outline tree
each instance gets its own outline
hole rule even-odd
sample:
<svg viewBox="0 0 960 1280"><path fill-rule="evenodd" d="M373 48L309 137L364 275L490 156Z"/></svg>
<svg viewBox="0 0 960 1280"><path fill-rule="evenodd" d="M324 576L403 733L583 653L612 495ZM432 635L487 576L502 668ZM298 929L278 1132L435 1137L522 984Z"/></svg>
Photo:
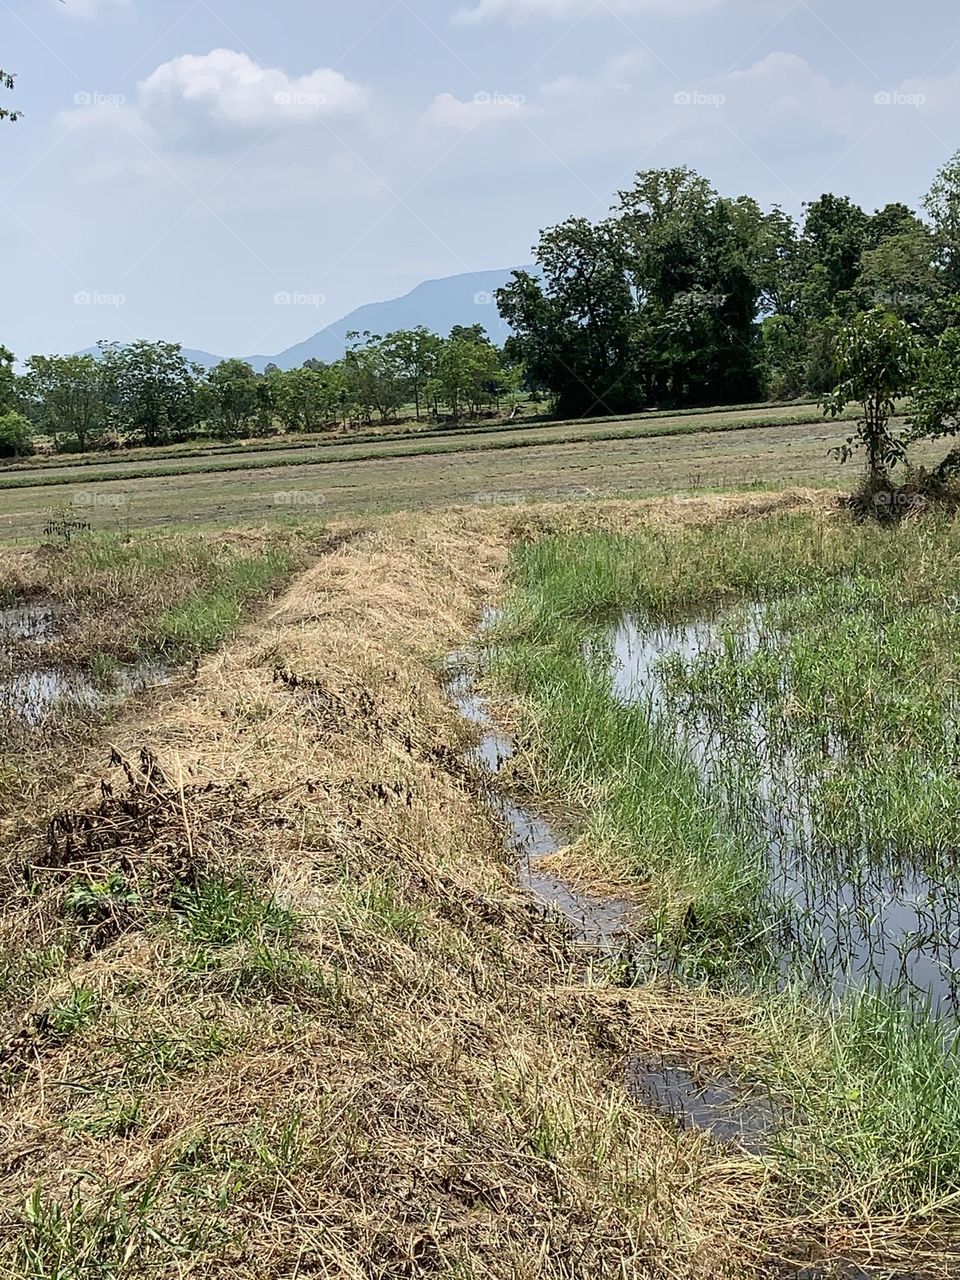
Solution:
<svg viewBox="0 0 960 1280"><path fill-rule="evenodd" d="M318 361L311 361L309 366L285 371L274 368L264 379L270 386L277 415L286 431L307 432L316 430L326 423L339 421L341 402L342 380L336 367L323 365Z"/></svg>
<svg viewBox="0 0 960 1280"><path fill-rule="evenodd" d="M67 356L33 356L27 362L26 387L35 405L39 422L59 444L61 436L72 436L78 450L83 452L94 443L106 425L103 369L93 356L71 355Z"/></svg>
<svg viewBox="0 0 960 1280"><path fill-rule="evenodd" d="M864 412L854 432L835 452L843 463L862 447L866 454L868 484L873 490L888 486L890 468L905 457L905 441L890 429L896 399L910 392L919 366L920 346L911 327L888 311L879 308L858 315L841 329L836 341L835 356L840 380L832 393L823 399L825 413L837 418L851 402L859 404Z"/></svg>
<svg viewBox="0 0 960 1280"><path fill-rule="evenodd" d="M907 441L955 438L960 432L960 328L955 323L943 331L936 346L926 352L922 361L913 397L907 411L908 426ZM955 447L948 452L932 473L935 481L942 482L956 475L960 468L960 447ZM954 310L954 320L960 319L956 304Z"/></svg>
<svg viewBox="0 0 960 1280"><path fill-rule="evenodd" d="M858 287L863 306L884 306L909 323L927 332L935 332L941 325L942 278L936 262L937 250L935 238L930 230L918 222L916 227L886 236L876 246L863 252Z"/></svg>
<svg viewBox="0 0 960 1280"><path fill-rule="evenodd" d="M417 422L421 419L422 403L428 382L435 375L440 339L424 327L420 326L412 330L400 330L387 335L383 341L384 355L392 365L398 378L402 384L405 398L414 401Z"/></svg>
<svg viewBox="0 0 960 1280"><path fill-rule="evenodd" d="M352 344L344 356L343 366L346 392L351 409L366 425L371 422L375 409L383 423L394 417L403 403L404 395L402 380L391 350L380 335L351 331L346 337Z"/></svg>
<svg viewBox="0 0 960 1280"><path fill-rule="evenodd" d="M25 416L13 409L0 413L0 458L19 458L31 455L34 450L31 424Z"/></svg>
<svg viewBox="0 0 960 1280"><path fill-rule="evenodd" d="M15 358L13 353L0 344L0 412L10 408L16 407L18 395L17 384L17 379L14 369Z"/></svg>
<svg viewBox="0 0 960 1280"><path fill-rule="evenodd" d="M101 343L104 384L108 410L121 432L141 435L147 445L156 445L183 438L195 427L197 418L197 384L204 370L186 359L179 343L139 341L127 346L117 343Z"/></svg>
<svg viewBox="0 0 960 1280"><path fill-rule="evenodd" d="M208 392L205 402L215 433L222 438L239 438L249 434L251 426L260 416L262 398L259 392L257 377L251 365L240 359L229 359L221 362L208 373L206 381Z"/></svg>
<svg viewBox="0 0 960 1280"><path fill-rule="evenodd" d="M540 267L540 278L526 271L515 272L510 283L496 292L499 311L515 332L507 344L511 357L524 364L533 381L550 389L558 415L576 417L631 410L646 398L645 369L635 341L637 308L627 271L627 256L620 228L611 219L594 225L584 218L573 218L543 233L534 254Z"/></svg>
<svg viewBox="0 0 960 1280"><path fill-rule="evenodd" d="M942 274L945 294L952 295L960 293L960 150L938 171L930 190L922 203L931 220L936 244L937 262Z"/></svg>
<svg viewBox="0 0 960 1280"><path fill-rule="evenodd" d="M0 69L0 88L12 91L15 85L15 75ZM0 121L6 120L11 122L15 122L22 117L22 112L5 107L0 107Z"/></svg>
<svg viewBox="0 0 960 1280"><path fill-rule="evenodd" d="M459 420L464 410L476 417L483 405L495 397L501 366L498 352L489 340L482 326L467 327L455 326L450 335L440 346L435 382L438 399L448 407L453 420Z"/></svg>
<svg viewBox="0 0 960 1280"><path fill-rule="evenodd" d="M631 190L620 193L619 222L628 249L628 268L640 308L641 332L652 346L650 399L657 403L683 404L718 403L753 399L761 393L760 341L757 317L760 306L759 236L763 221L755 204L745 198L733 201L720 198L707 179L684 167L639 173Z"/></svg>
<svg viewBox="0 0 960 1280"><path fill-rule="evenodd" d="M821 320L832 313L852 314L855 308L852 294L859 276L861 255L870 246L870 219L863 209L848 198L827 193L805 207L805 218L802 236L805 284L803 302L808 313Z"/></svg>

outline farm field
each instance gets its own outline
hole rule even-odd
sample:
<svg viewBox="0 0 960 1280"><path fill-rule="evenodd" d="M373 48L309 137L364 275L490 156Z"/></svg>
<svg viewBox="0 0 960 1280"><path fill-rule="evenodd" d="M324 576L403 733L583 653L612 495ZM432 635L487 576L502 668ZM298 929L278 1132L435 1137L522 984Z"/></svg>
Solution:
<svg viewBox="0 0 960 1280"><path fill-rule="evenodd" d="M147 1276L169 1267L210 1275L417 1273L566 1278L572 1249L585 1277L946 1276L956 1271L960 1069L955 1044L956 657L957 524L932 513L888 529L854 524L829 493L775 492L675 498L475 505L275 526L84 534L54 553L14 546L0 569L0 625L4 630L0 820L6 907L0 925L11 1032L4 1046L0 1123L12 1138L0 1192L0 1261L10 1274Z"/></svg>
<svg viewBox="0 0 960 1280"><path fill-rule="evenodd" d="M0 535L28 540L38 537L53 511L64 510L98 528L142 528L163 524L234 524L285 519L307 511L328 519L456 503L483 504L582 496L667 494L700 489L837 485L841 473L828 454L844 428L809 419L809 407L787 426L757 426L772 417L768 412L692 415L646 423L608 421L576 425L576 440L567 440L567 426L483 433L480 444L474 434L425 442L423 452L411 452L408 444L382 446L381 456L350 456L370 451L361 446L327 445L320 461L305 462L300 451L284 454L281 466L260 466L263 454L242 458L243 469L178 471L173 476L161 473L171 462L156 463L156 474L135 476L140 464L114 464L111 480L97 479L101 468L56 468L56 484L21 487L27 474L16 471L17 488L3 488L6 476L0 476Z"/></svg>

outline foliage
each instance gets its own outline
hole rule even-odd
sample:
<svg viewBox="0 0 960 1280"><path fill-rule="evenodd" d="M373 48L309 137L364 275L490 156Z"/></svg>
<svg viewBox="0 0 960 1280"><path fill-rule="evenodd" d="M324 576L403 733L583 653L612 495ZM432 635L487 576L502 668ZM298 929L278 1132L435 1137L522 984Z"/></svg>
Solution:
<svg viewBox="0 0 960 1280"><path fill-rule="evenodd" d="M0 88L8 90L13 90L15 83L15 76L0 68ZM11 122L15 122L22 117L22 112L4 107L0 107L0 121L7 120Z"/></svg>
<svg viewBox="0 0 960 1280"><path fill-rule="evenodd" d="M93 356L71 355L67 356L33 356L27 361L26 391L36 408L39 425L58 441L63 436L71 437L78 450L83 451L96 443L106 425L106 405L104 391L104 370Z"/></svg>
<svg viewBox="0 0 960 1280"><path fill-rule="evenodd" d="M850 403L861 404L863 413L856 430L836 452L844 462L860 447L866 451L868 478L871 483L881 485L887 482L890 468L905 457L904 439L891 432L890 423L897 399L910 391L918 367L919 349L917 338L908 324L880 308L857 315L838 335L835 352L839 373L838 385L824 400L824 410L834 417L841 415Z"/></svg>
<svg viewBox="0 0 960 1280"><path fill-rule="evenodd" d="M141 340L126 346L118 343L101 343L103 373L107 404L115 422L123 433L142 436L144 443L154 445L184 438L194 426L196 409L196 380L201 370L186 359L179 344Z"/></svg>
<svg viewBox="0 0 960 1280"><path fill-rule="evenodd" d="M15 410L8 410L0 414L0 458L16 458L28 456L34 452L33 434L30 422L25 416Z"/></svg>

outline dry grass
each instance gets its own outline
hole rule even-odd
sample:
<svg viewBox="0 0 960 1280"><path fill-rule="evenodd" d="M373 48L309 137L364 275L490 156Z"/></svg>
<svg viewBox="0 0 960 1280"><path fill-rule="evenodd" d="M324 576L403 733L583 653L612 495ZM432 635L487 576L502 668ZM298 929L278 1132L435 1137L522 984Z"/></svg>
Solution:
<svg viewBox="0 0 960 1280"><path fill-rule="evenodd" d="M763 1162L684 1132L625 1092L627 1052L678 1053L718 1066L744 1055L751 1033L750 1008L659 985L633 992L581 980L578 957L517 890L478 782L460 758L467 731L447 707L435 661L471 636L483 603L498 594L511 538L534 519L529 512L486 509L387 519L317 561L270 614L201 666L177 693L119 726L112 768L80 777L50 828L39 813L7 851L1 942L8 1013L0 1107L0 1273L53 1280L103 1280L161 1274L212 1277L464 1277L488 1278L731 1277L793 1273L791 1258L866 1257L872 1226L787 1219ZM769 498L667 504L656 519L752 518ZM613 523L649 518L642 505L612 504L575 517ZM569 509L540 509L536 527L572 522Z"/></svg>

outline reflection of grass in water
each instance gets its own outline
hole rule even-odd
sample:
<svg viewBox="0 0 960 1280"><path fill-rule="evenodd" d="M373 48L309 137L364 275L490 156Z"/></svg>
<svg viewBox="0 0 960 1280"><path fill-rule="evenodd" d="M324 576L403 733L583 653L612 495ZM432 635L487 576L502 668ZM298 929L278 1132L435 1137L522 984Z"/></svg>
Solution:
<svg viewBox="0 0 960 1280"><path fill-rule="evenodd" d="M960 838L960 789L954 687L960 671L960 620L953 603L960 594L960 527L935 518L889 531L793 516L756 523L549 538L517 552L515 586L493 660L494 676L520 696L524 712L522 740L538 782L549 795L585 812L588 840L651 884L658 928L688 976L730 976L773 937L767 881L770 810L787 807L786 836L835 876L882 859L940 868ZM954 1053L943 1051L950 1029L921 1008L905 1009L894 993L849 998L829 1016L815 1010L809 989L803 999L767 995L760 1023L774 1048L764 1069L807 1116L808 1123L785 1136L784 1167L806 1194L871 1211L916 1209L960 1189L960 1070ZM595 637L624 610L661 622L752 600L763 601L771 626L750 645L722 625L709 655L666 662L660 674L669 697L656 716L645 701L620 706L610 686L609 653ZM678 714L696 734L713 729L715 749L702 775L676 731ZM770 778L769 759L786 754L795 777Z"/></svg>

